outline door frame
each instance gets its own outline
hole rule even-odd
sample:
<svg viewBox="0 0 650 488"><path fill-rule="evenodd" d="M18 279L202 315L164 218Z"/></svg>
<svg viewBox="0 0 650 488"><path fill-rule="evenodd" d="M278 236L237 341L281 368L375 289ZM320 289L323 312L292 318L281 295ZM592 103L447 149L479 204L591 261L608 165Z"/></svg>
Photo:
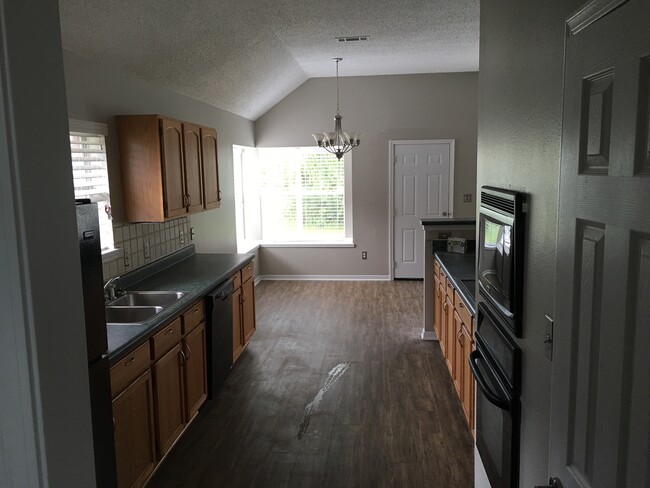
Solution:
<svg viewBox="0 0 650 488"><path fill-rule="evenodd" d="M435 139L433 140L389 140L389 206L388 210L389 246L389 272L388 274L390 282L394 280L394 272L395 268L394 261L394 216L395 211L394 207L395 203L394 198L394 149L396 145L444 144L450 144L450 162L449 185L449 217L453 217L454 189L455 142L455 139Z"/></svg>

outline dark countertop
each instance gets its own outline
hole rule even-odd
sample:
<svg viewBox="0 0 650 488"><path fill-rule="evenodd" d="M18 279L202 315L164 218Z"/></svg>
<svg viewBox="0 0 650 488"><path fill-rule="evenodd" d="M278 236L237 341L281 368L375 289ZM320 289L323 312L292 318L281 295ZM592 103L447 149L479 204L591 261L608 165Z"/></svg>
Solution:
<svg viewBox="0 0 650 488"><path fill-rule="evenodd" d="M107 326L108 345L108 354L110 365L114 364L147 340L149 336L161 329L172 319L176 317L187 308L218 285L229 278L238 270L253 260L254 254L193 254L162 270L158 270L154 274L126 287L127 290L166 291L182 291L188 294L171 306L165 308L150 321L142 325L113 325ZM124 277L128 282L128 274Z"/></svg>
<svg viewBox="0 0 650 488"><path fill-rule="evenodd" d="M475 254L464 254L444 252L435 252L435 256L451 281L454 287L462 297L463 301L473 316L476 317L475 282Z"/></svg>
<svg viewBox="0 0 650 488"><path fill-rule="evenodd" d="M476 218L439 218L435 219L421 219L421 226L432 226L449 227L465 225L476 225Z"/></svg>

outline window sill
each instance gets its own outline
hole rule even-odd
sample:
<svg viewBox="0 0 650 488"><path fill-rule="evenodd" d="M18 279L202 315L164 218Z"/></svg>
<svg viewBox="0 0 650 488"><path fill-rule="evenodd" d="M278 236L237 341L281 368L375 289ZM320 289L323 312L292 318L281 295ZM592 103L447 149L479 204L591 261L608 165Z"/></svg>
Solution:
<svg viewBox="0 0 650 488"><path fill-rule="evenodd" d="M110 249L102 251L102 261L103 263L107 263L115 260L121 257L123 253L122 249L112 248L114 249Z"/></svg>
<svg viewBox="0 0 650 488"><path fill-rule="evenodd" d="M259 247L280 248L352 248L356 246L350 238L342 241L313 241L295 242L297 241L289 242L261 242Z"/></svg>

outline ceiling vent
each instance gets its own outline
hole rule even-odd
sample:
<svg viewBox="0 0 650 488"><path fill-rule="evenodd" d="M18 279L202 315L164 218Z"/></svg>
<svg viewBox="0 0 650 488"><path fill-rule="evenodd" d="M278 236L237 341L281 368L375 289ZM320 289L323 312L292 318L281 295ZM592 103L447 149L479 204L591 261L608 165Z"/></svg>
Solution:
<svg viewBox="0 0 650 488"><path fill-rule="evenodd" d="M335 37L336 41L341 43L348 42L367 41L369 40L369 36L347 36L343 37Z"/></svg>

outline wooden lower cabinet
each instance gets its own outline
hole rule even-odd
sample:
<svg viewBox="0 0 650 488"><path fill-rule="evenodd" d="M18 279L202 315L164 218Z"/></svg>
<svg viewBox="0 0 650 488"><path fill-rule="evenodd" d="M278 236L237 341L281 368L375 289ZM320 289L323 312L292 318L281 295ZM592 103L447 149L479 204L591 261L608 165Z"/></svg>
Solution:
<svg viewBox="0 0 650 488"><path fill-rule="evenodd" d="M181 344L177 345L153 365L156 432L157 455L159 459L164 456L184 429L185 423L184 387L183 360Z"/></svg>
<svg viewBox="0 0 650 488"><path fill-rule="evenodd" d="M244 340L244 344L248 343L256 330L255 309L254 280L250 277L242 286L242 327Z"/></svg>
<svg viewBox="0 0 650 488"><path fill-rule="evenodd" d="M206 333L205 324L203 323L187 334L183 341L183 349L185 357L184 372L186 421L188 422L197 414L200 407L207 398L206 351Z"/></svg>
<svg viewBox="0 0 650 488"><path fill-rule="evenodd" d="M475 382L469 366L469 356L474 347L473 333L474 327L474 320L459 294L441 267L439 267L439 279L434 277L434 314L439 342L441 349L452 378L454 386L462 405L465 416L472 431L474 433L475 411Z"/></svg>
<svg viewBox="0 0 650 488"><path fill-rule="evenodd" d="M445 301L446 316L445 347L446 360L449 371L452 372L452 378L455 358L455 336L454 313L453 301L451 300L449 296L446 296Z"/></svg>
<svg viewBox="0 0 650 488"><path fill-rule="evenodd" d="M253 279L254 264L252 261L236 273L233 277L235 288L233 295L233 363L235 363L245 348L252 337L256 329L255 306L254 277Z"/></svg>
<svg viewBox="0 0 650 488"><path fill-rule="evenodd" d="M195 416L207 397L206 325L203 300L195 303L182 314L172 320L130 354L111 367L111 385L113 392L113 407L115 427L115 445L119 488L129 488L143 486L159 463Z"/></svg>
<svg viewBox="0 0 650 488"><path fill-rule="evenodd" d="M149 369L129 386L113 400L114 433L117 469L118 487L142 487L153 471L156 464L154 426L154 420L152 376Z"/></svg>

